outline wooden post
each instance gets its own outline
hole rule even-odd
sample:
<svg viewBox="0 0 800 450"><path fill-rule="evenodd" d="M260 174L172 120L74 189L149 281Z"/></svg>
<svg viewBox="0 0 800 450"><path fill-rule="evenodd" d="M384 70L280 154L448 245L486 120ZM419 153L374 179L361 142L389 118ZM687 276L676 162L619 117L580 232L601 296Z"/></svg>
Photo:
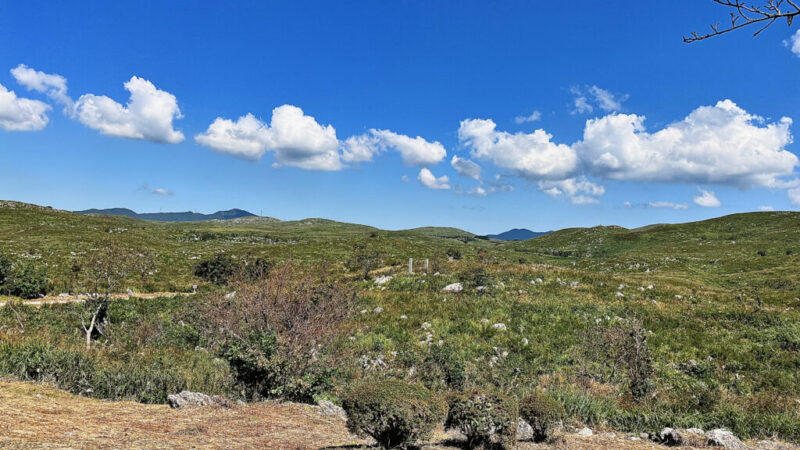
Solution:
<svg viewBox="0 0 800 450"><path fill-rule="evenodd" d="M413 258L409 258L409 273L412 274L413 272Z"/></svg>
<svg viewBox="0 0 800 450"><path fill-rule="evenodd" d="M429 260L427 257L425 260L425 269L426 273L429 273Z"/></svg>

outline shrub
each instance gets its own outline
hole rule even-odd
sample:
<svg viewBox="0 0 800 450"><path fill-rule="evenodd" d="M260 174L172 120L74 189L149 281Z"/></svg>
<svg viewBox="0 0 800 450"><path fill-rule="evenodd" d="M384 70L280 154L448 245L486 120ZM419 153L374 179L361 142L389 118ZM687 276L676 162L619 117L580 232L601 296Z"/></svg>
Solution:
<svg viewBox="0 0 800 450"><path fill-rule="evenodd" d="M324 273L317 277L305 270L298 270L288 264L282 268L274 270L256 283L235 280L232 285L237 295L230 297L217 292L206 298L195 325L201 330L213 349L228 361L239 385L251 398L281 397L296 401L312 402L314 396L329 389L332 384L333 371L324 359L326 347L337 334L339 325L351 315L354 296L351 289L329 281Z"/></svg>
<svg viewBox="0 0 800 450"><path fill-rule="evenodd" d="M10 280L12 268L12 264L9 258L4 255L0 254L0 293L2 293L4 285Z"/></svg>
<svg viewBox="0 0 800 450"><path fill-rule="evenodd" d="M247 263L244 269L244 274L248 279L253 280L258 280L266 277L273 268L275 266L274 262L267 260L263 258L258 258L253 261L248 263Z"/></svg>
<svg viewBox="0 0 800 450"><path fill-rule="evenodd" d="M445 428L461 431L467 438L467 448L475 448L497 446L501 448L513 448L516 441L516 433L518 412L516 402L508 396L495 392L484 393L476 391L453 394L449 400L449 409L445 423Z"/></svg>
<svg viewBox="0 0 800 450"><path fill-rule="evenodd" d="M30 299L37 298L46 294L48 287L48 281L47 276L43 269L37 267L31 262L27 262L17 266L13 271L10 279L6 284L6 290L10 295L20 297L24 299Z"/></svg>
<svg viewBox="0 0 800 450"><path fill-rule="evenodd" d="M559 403L544 393L536 391L526 396L521 400L519 408L520 417L524 420L529 423L533 431L533 438L534 442L540 442L550 438L555 424L565 416L565 410Z"/></svg>
<svg viewBox="0 0 800 450"><path fill-rule="evenodd" d="M487 271L482 267L474 267L464 271L459 274L459 280L466 285L475 288L481 286L486 286L492 281Z"/></svg>
<svg viewBox="0 0 800 450"><path fill-rule="evenodd" d="M194 269L194 275L208 282L219 285L227 284L234 274L239 271L239 264L228 255L218 254L212 258L199 262Z"/></svg>
<svg viewBox="0 0 800 450"><path fill-rule="evenodd" d="M759 250L757 253L758 255L762 257L766 256L766 251L762 250Z"/></svg>
<svg viewBox="0 0 800 450"><path fill-rule="evenodd" d="M420 439L427 439L444 414L444 405L440 398L420 384L393 379L383 380L363 380L350 386L343 396L342 405L348 416L347 426L350 431L361 436L372 436L382 448L391 448L407 446Z"/></svg>
<svg viewBox="0 0 800 450"><path fill-rule="evenodd" d="M459 260L463 258L462 257L460 250L452 248L451 248L446 251L446 256L451 259L455 260Z"/></svg>
<svg viewBox="0 0 800 450"><path fill-rule="evenodd" d="M369 272L379 267L382 262L381 254L373 249L369 249L366 244L355 244L350 257L346 263L347 268L352 271L356 271L360 273L364 280L369 279Z"/></svg>

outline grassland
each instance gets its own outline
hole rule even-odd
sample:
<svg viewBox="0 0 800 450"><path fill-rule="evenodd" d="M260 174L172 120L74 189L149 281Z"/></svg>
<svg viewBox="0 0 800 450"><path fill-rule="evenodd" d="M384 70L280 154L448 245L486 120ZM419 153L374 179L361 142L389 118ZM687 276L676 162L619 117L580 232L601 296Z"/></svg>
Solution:
<svg viewBox="0 0 800 450"><path fill-rule="evenodd" d="M725 426L744 438L776 437L800 443L800 213L776 212L741 214L688 224L651 226L632 230L615 227L563 230L527 241L511 243L482 239L461 230L437 228L391 231L318 219L274 223L255 220L182 224L146 222L118 217L89 217L17 203L4 203L0 210L0 252L46 265L55 293L70 283L69 267L108 239L117 239L130 249L149 248L157 252L157 272L145 287L128 280L134 290L192 291L194 263L222 252L240 258L264 257L274 261L295 261L308 268L327 262L332 279L359 292L353 313L326 352L336 364L335 384L323 395L336 400L338 386L365 375L416 379L441 393L460 385L497 387L518 396L533 388L546 389L567 409L570 423L634 432L660 430L663 426L713 428ZM207 349L197 315L203 304L222 289L201 284L198 294L169 298L114 301L109 312L115 330L90 350L84 349L79 325L80 305L16 306L0 308L0 371L27 380L50 381L68 391L90 397L158 403L175 390L190 389L240 398L227 363ZM628 376L608 365L596 344L598 333L634 320L643 323L652 357L651 388L643 401L630 397ZM394 276L384 285L361 279L344 265L357 243L381 253L382 273ZM409 257L431 260L431 273L407 274L403 265ZM466 287L462 293L444 293L444 286L459 281ZM461 260L447 259L456 249Z"/></svg>

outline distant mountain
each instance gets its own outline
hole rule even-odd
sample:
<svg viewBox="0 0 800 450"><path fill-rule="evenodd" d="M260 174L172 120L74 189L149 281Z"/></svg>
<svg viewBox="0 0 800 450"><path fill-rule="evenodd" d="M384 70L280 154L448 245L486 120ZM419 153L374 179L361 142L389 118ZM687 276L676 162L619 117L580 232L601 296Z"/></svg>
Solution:
<svg viewBox="0 0 800 450"><path fill-rule="evenodd" d="M543 235L553 232L552 231L542 232L536 232L526 229L512 229L510 230L499 234L489 235L486 237L493 239L497 239L507 241L521 241L526 240Z"/></svg>
<svg viewBox="0 0 800 450"><path fill-rule="evenodd" d="M212 214L205 214L193 212L174 212L152 213L138 213L126 208L111 208L107 209L91 209L74 212L85 215L92 214L99 214L123 216L145 220L169 222L190 222L212 220L227 220L245 217L256 217L255 215L247 211L239 209L232 209L224 211L218 211Z"/></svg>

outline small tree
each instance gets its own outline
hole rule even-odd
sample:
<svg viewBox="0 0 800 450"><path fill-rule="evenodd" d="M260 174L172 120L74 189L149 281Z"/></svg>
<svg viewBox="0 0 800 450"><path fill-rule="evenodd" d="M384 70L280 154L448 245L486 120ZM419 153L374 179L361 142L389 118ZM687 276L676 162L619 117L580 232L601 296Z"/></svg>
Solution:
<svg viewBox="0 0 800 450"><path fill-rule="evenodd" d="M87 349L91 346L91 341L101 335L108 337L106 330L109 324L108 319L108 309L111 293L115 292L120 284L133 269L132 258L129 252L124 249L117 241L111 240L106 242L89 256L84 265L93 285L93 297L85 303L83 309L80 313L81 327L85 337ZM104 288L104 294L100 294L101 287Z"/></svg>

